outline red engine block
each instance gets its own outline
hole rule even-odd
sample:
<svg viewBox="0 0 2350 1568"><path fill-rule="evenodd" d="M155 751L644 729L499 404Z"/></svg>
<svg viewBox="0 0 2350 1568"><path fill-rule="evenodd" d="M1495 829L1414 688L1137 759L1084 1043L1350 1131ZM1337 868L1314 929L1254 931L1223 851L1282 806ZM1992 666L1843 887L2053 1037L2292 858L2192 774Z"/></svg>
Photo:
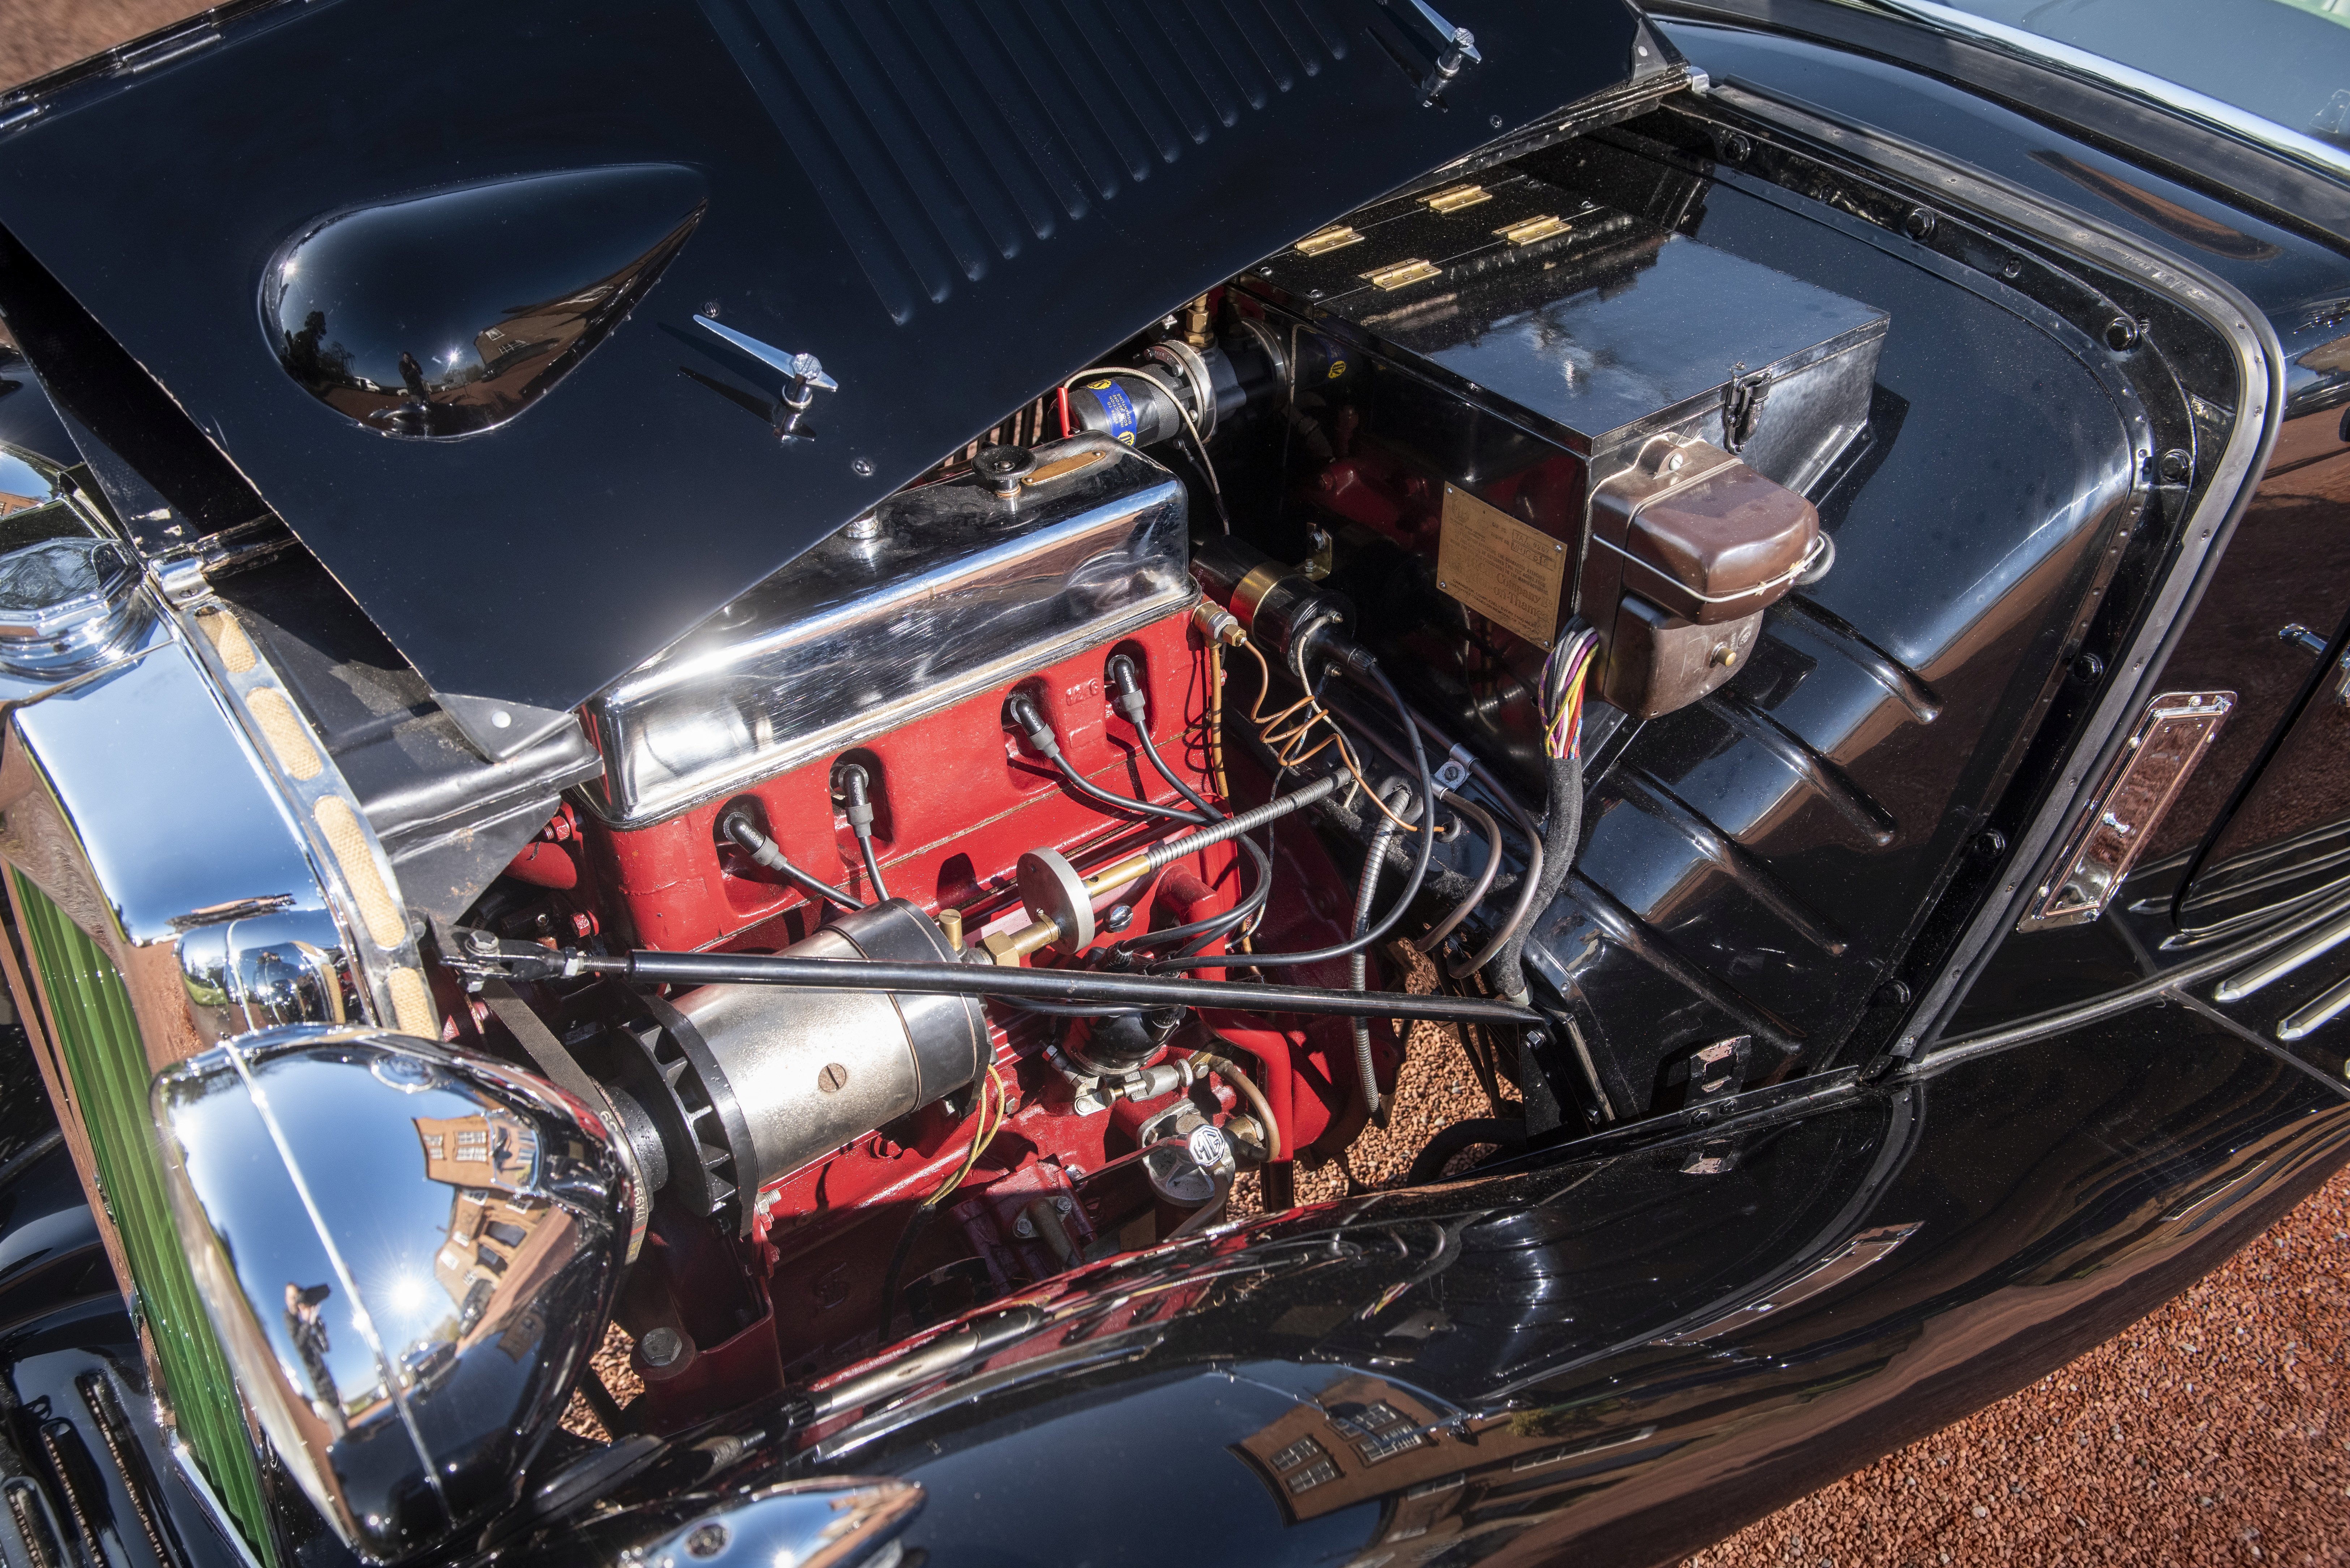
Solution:
<svg viewBox="0 0 2350 1568"><path fill-rule="evenodd" d="M1155 743L1201 793L1213 797L1204 745L1209 658L1188 617L1177 615L883 734L837 758L822 759L649 827L625 832L564 817L515 865L515 874L541 887L564 888L583 919L624 943L674 950L775 950L807 935L819 913L803 895L716 836L715 821L728 804L754 797L778 846L796 864L861 898L871 897L854 837L829 789L834 763L853 759L871 779L878 857L889 891L927 909L961 909L969 942L994 926L1025 922L1013 880L1022 853L1050 846L1086 865L1165 836L1169 826L1114 816L1076 794L1003 722L1004 701L1024 691L1049 717L1067 757L1100 788L1180 805L1106 693L1105 663L1125 652L1142 672ZM770 1185L757 1196L750 1296L733 1287L701 1238L657 1224L619 1316L639 1337L658 1323L683 1334L690 1354L666 1367L643 1366L652 1424L668 1428L871 1345L888 1260L918 1205L960 1166L981 1123L969 1095L927 1107ZM897 1331L1051 1275L1101 1247L1146 1243L1182 1211L1135 1217L1091 1175L1132 1148L1139 1125L1166 1100L1075 1115L1067 1082L1045 1055L1066 1023L991 1005L1003 1118L980 1163L910 1251L898 1303ZM1349 1031L1344 1019L1286 1020L1211 1011L1174 1040L1178 1048L1208 1044L1208 1029L1254 1060L1281 1137L1268 1190L1286 1192L1289 1162L1334 1157L1362 1127ZM1275 897L1254 940L1260 950L1323 946L1342 933L1353 894L1308 826L1291 818L1275 837ZM1228 844L1211 847L1118 895L1096 944L1229 909L1254 876ZM1344 984L1342 961L1282 974L1305 984ZM1375 1029L1381 1078L1390 1084L1401 1054L1384 1024ZM1213 1115L1230 1114L1233 1092L1217 1085Z"/></svg>

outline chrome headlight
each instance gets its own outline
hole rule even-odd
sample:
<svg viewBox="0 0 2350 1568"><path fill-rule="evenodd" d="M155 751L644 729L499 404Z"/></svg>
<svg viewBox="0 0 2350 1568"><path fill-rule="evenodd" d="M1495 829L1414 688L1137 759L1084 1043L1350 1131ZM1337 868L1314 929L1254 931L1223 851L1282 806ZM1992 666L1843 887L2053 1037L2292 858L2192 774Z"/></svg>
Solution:
<svg viewBox="0 0 2350 1568"><path fill-rule="evenodd" d="M344 1542L372 1562L391 1562L452 1541L517 1498L523 1469L556 1424L608 1316L627 1232L628 1193L620 1160L591 1117L537 1079L410 1037L306 1025L243 1036L160 1074L152 1093L173 1203L202 1294L246 1400L283 1460Z"/></svg>

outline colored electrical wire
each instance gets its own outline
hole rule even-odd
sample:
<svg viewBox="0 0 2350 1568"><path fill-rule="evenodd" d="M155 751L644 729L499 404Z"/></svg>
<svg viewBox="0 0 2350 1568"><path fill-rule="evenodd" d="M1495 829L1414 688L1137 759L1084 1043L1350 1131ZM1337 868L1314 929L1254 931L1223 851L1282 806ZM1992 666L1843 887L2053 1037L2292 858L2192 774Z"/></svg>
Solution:
<svg viewBox="0 0 2350 1568"><path fill-rule="evenodd" d="M914 1244L934 1211L966 1180L1003 1122L1008 1095L993 1060L977 1089L972 1138L955 1173L920 1203L901 1231L885 1272L880 1310L880 1340L888 1342L902 1270ZM992 1085L996 1093L993 1119L989 1115L987 1090Z"/></svg>
<svg viewBox="0 0 2350 1568"><path fill-rule="evenodd" d="M1580 759L1580 730L1586 678L1600 641L1596 631L1583 627L1558 640L1545 662L1541 680L1545 732L1545 754L1556 760Z"/></svg>

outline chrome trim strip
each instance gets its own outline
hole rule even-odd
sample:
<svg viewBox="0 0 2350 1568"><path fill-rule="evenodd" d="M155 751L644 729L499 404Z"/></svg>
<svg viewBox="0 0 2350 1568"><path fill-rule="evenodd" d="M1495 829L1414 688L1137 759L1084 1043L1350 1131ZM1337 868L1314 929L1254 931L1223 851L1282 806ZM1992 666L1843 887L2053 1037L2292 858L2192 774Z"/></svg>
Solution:
<svg viewBox="0 0 2350 1568"><path fill-rule="evenodd" d="M2213 992L2212 1001L2224 1003L2240 1000L2288 975L2350 938L2350 914L2346 914L2316 929L2301 940L2226 978Z"/></svg>
<svg viewBox="0 0 2350 1568"><path fill-rule="evenodd" d="M2276 1037L2282 1042L2295 1042L2308 1035L2350 1008L2350 979L2346 979L2279 1022L2275 1028Z"/></svg>
<svg viewBox="0 0 2350 1568"><path fill-rule="evenodd" d="M246 736L247 743L297 820L314 862L347 934L348 950L358 959L348 976L361 992L370 1022L425 1039L439 1039L442 1024L426 981L414 929L391 863L351 787L258 646L226 607L207 593L172 606L188 643ZM311 1017L250 1017L246 1029L296 1022L348 1023L338 997L335 1005Z"/></svg>
<svg viewBox="0 0 2350 1568"><path fill-rule="evenodd" d="M1918 1230L1922 1220L1871 1228L1856 1234L1826 1257L1758 1300L1733 1309L1697 1326L1648 1342L1657 1345L1683 1345L1705 1342L1759 1321L1770 1314L1793 1306L1821 1293L1884 1258Z"/></svg>
<svg viewBox="0 0 2350 1568"><path fill-rule="evenodd" d="M180 1476L219 1539L233 1552L244 1568L265 1568L236 1529L221 1501L205 1480L192 1452L172 1429L168 1407L160 1399L156 1402L159 1424L166 1433L166 1447Z"/></svg>
<svg viewBox="0 0 2350 1568"><path fill-rule="evenodd" d="M1939 31L2022 55L2146 100L2169 111L2201 121L2251 143L2337 179L2350 181L2350 153L2187 87L2051 38L1927 0L1872 0L1876 7L1905 16Z"/></svg>
<svg viewBox="0 0 2350 1568"><path fill-rule="evenodd" d="M2080 1027L2129 1009L2168 992L2179 992L2243 964L2246 960L2337 918L2350 917L2350 899L2336 899L2283 926L2132 985L2070 1008L2037 1015L2002 1028L1937 1043L1933 1053L1912 1065L1909 1071L1921 1075L1956 1063L2058 1031Z"/></svg>

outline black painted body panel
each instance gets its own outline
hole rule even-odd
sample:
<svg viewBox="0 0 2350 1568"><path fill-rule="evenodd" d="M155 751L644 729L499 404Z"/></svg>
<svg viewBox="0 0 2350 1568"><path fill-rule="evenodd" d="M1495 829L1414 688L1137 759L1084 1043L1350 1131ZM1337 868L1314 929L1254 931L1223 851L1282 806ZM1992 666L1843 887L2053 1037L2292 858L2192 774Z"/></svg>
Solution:
<svg viewBox="0 0 2350 1568"><path fill-rule="evenodd" d="M1614 1L1459 0L1486 54L1431 109L1381 42L1396 14L1372 0L1255 0L1230 6L976 5L959 0L876 5L717 0L602 5L284 5L245 15L223 39L141 75L71 81L0 139L0 224L161 384L439 691L560 710L574 705L1109 344L1319 223L1513 128L1665 62L1634 57L1636 18ZM500 427L460 441L406 441L362 428L290 379L260 318L264 268L324 216L442 186L645 162L683 165L707 182L707 212L630 317L539 400ZM728 325L787 350L814 352L838 383L790 444L746 410L779 389L691 319L713 305ZM528 272L530 233L493 223L478 239L485 274ZM182 518L149 544L187 542ZM152 257L170 254L170 286L159 288ZM415 346L420 359L468 345Z"/></svg>

